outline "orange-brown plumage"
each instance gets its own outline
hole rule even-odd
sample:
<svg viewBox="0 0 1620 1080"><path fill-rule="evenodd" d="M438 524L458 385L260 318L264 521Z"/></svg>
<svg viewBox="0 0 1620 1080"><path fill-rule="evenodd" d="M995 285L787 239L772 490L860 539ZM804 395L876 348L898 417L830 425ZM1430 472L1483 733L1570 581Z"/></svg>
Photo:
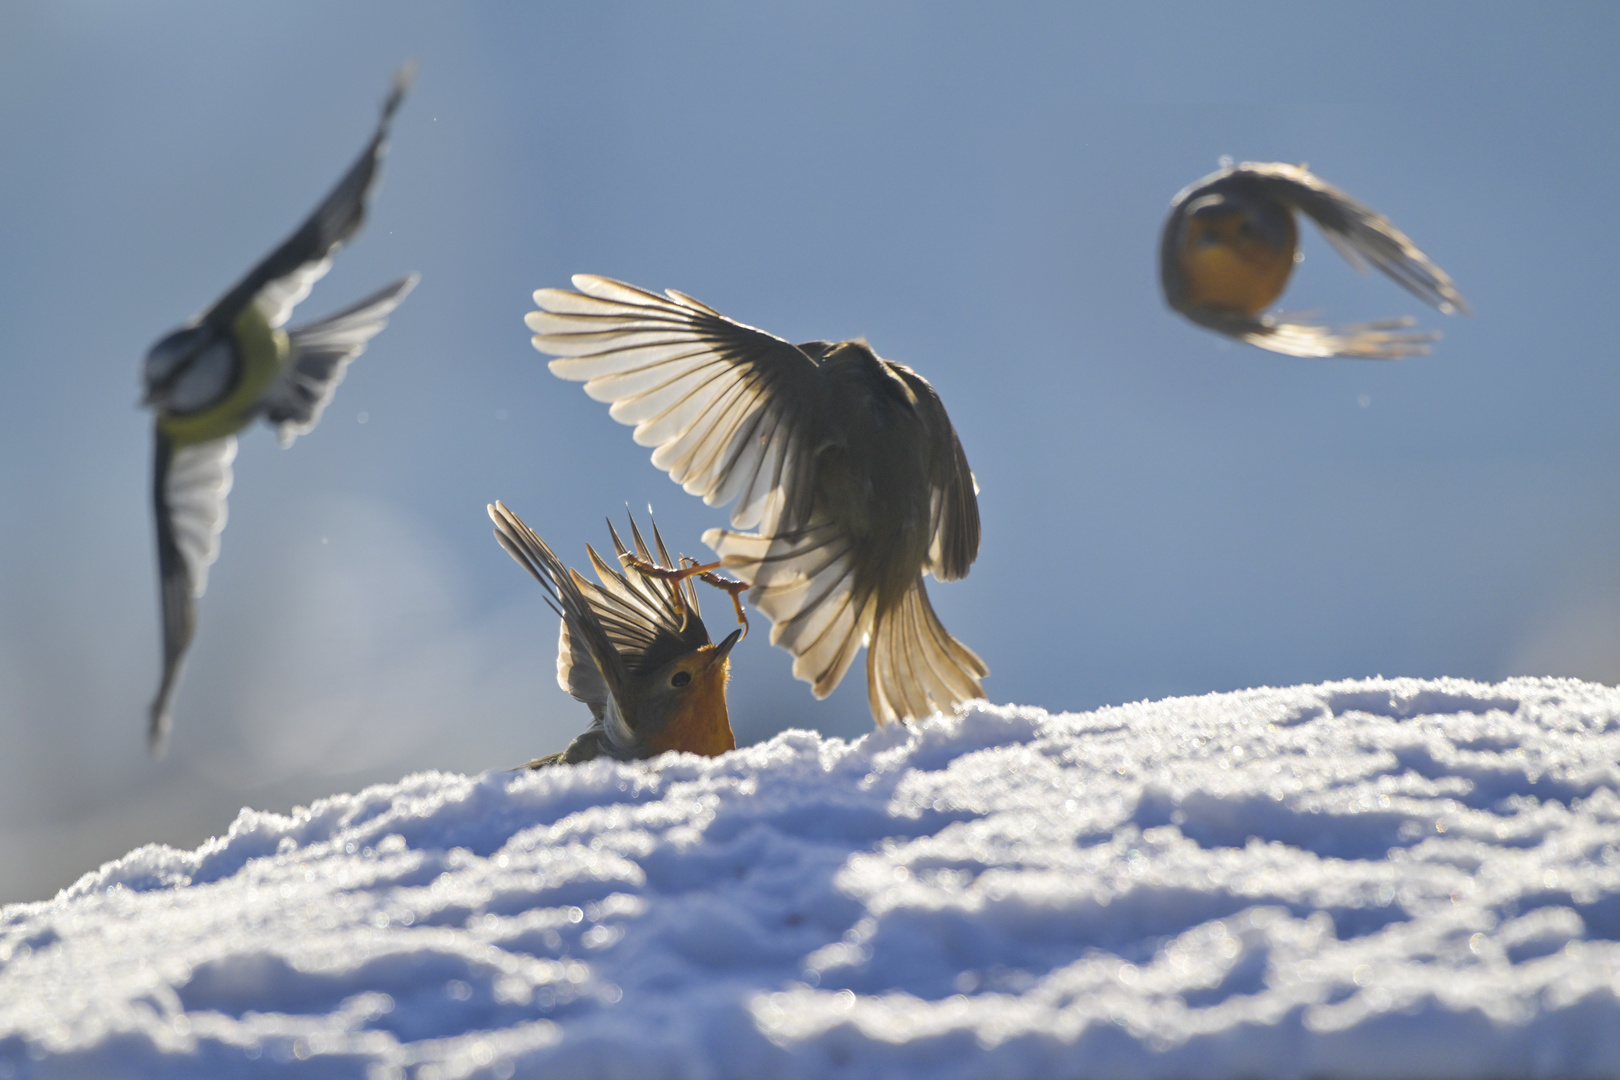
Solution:
<svg viewBox="0 0 1620 1080"><path fill-rule="evenodd" d="M1298 231L1291 213L1280 218L1277 237L1268 236L1250 227L1248 214L1235 212L1194 218L1189 224L1179 258L1186 281L1186 300L1189 304L1232 311L1252 318L1259 315L1282 294L1294 265Z"/></svg>
<svg viewBox="0 0 1620 1080"><path fill-rule="evenodd" d="M672 750L715 757L736 747L725 700L730 651L742 632L738 629L717 644L711 641L702 620L691 579L674 580L638 570L635 566L670 562L668 551L654 525L657 559L631 519L634 555L609 525L617 557L631 565L622 573L586 546L599 585L566 568L543 540L501 503L488 507L500 544L539 581L562 620L558 654L558 680L563 689L590 707L594 724L564 751L529 763L530 767L584 761L601 755L623 760L651 757Z"/></svg>
<svg viewBox="0 0 1620 1080"><path fill-rule="evenodd" d="M594 275L575 275L575 290L541 289L526 320L554 375L584 382L589 397L611 403L610 416L633 427L636 442L655 448L651 459L686 490L712 505L733 504L730 530L710 529L703 537L723 567L750 585L749 601L772 622L770 641L794 654L793 672L823 698L833 691L865 647L869 706L878 722L922 718L983 696L981 681L989 672L982 660L943 626L928 599L925 574L946 582L966 577L979 549L980 531L976 484L953 425L936 390L912 368L882 358L863 340L790 342L726 317L674 289L658 294Z"/></svg>
<svg viewBox="0 0 1620 1080"><path fill-rule="evenodd" d="M685 700L670 713L661 730L648 738L647 745L654 754L673 750L715 757L736 748L735 737L729 722L726 689L729 678L729 658L723 654L717 655L720 646L708 645L678 662L677 668L692 675Z"/></svg>
<svg viewBox="0 0 1620 1080"><path fill-rule="evenodd" d="M1359 267L1369 262L1425 301L1446 313L1466 311L1468 306L1447 275L1386 218L1297 165L1247 162L1226 167L1176 195L1160 240L1161 283L1169 306L1201 326L1265 349L1302 357L1343 356L1388 359L1424 352L1437 333L1409 331L1410 318L1384 320L1335 330L1309 322L1292 322L1262 313L1283 294L1299 247L1296 211L1311 217L1346 258Z"/></svg>

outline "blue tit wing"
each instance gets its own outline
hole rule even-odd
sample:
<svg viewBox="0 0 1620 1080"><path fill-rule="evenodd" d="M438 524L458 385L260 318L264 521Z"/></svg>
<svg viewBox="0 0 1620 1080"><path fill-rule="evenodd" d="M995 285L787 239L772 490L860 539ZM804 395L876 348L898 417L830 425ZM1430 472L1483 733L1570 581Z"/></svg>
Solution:
<svg viewBox="0 0 1620 1080"><path fill-rule="evenodd" d="M714 507L736 500L730 519L735 527L774 531L783 519L793 528L807 519L813 494L810 479L825 391L815 360L790 342L734 321L675 290L659 295L591 274L572 278L577 292L544 288L533 295L540 309L526 315L536 349L554 356L549 369L561 378L583 382L591 398L611 403L610 416L633 427L636 443L655 448L651 460L687 491Z"/></svg>
<svg viewBox="0 0 1620 1080"><path fill-rule="evenodd" d="M1300 166L1278 163L1244 163L1236 167L1237 172L1252 175L1275 197L1293 205L1313 219L1349 262L1359 267L1364 258L1422 300L1445 313L1470 311L1468 304L1448 276L1390 220Z"/></svg>
<svg viewBox="0 0 1620 1080"><path fill-rule="evenodd" d="M414 67L408 66L398 71L373 135L353 165L299 228L251 271L209 310L203 320L216 325L228 325L248 303L259 306L271 328L283 327L293 309L329 269L331 256L360 229L364 219L367 198L377 179L391 121L414 76Z"/></svg>
<svg viewBox="0 0 1620 1080"><path fill-rule="evenodd" d="M928 477L931 505L931 527L928 569L941 581L952 581L966 576L977 554L980 541L980 521L977 503L977 486L958 437L938 394L927 380L904 365L885 361L913 393L930 447Z"/></svg>
<svg viewBox="0 0 1620 1080"><path fill-rule="evenodd" d="M153 496L157 535L163 629L163 673L159 691L150 708L149 750L160 751L170 726L172 700L181 666L195 627L195 600L204 594L209 568L218 556L219 536L226 522L226 498L233 482L231 466L238 445L234 436L197 444L176 446L159 430L155 442Z"/></svg>
<svg viewBox="0 0 1620 1080"><path fill-rule="evenodd" d="M559 644L558 685L590 707L596 724L620 753L633 755L635 738L620 704L629 679L625 664L616 651L596 613L583 591L579 577L568 570L541 538L501 502L488 506L499 544L544 587L550 604L563 621Z"/></svg>
<svg viewBox="0 0 1620 1080"><path fill-rule="evenodd" d="M416 285L419 277L412 273L346 309L314 323L289 331L289 361L266 393L263 406L265 419L275 427L283 448L314 427L345 374L348 364L365 349L370 339L386 326L387 317Z"/></svg>

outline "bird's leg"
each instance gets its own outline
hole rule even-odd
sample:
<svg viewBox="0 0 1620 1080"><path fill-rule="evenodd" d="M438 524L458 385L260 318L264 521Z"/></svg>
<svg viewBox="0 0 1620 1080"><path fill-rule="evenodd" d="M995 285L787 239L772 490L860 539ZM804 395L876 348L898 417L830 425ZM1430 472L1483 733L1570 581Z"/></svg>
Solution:
<svg viewBox="0 0 1620 1080"><path fill-rule="evenodd" d="M742 628L742 636L746 638L749 628L749 622L740 598L740 594L751 587L750 583L722 575L712 570L698 569L696 576L701 580L727 593L733 603L736 616ZM696 568L696 559L682 559L692 563ZM719 563L707 564L712 567L719 567Z"/></svg>
<svg viewBox="0 0 1620 1080"><path fill-rule="evenodd" d="M749 623L740 598L741 593L751 587L749 583L717 574L722 562L699 563L690 557L682 556L680 568L663 567L627 553L620 556L623 563L644 576L666 581L677 585L688 578L695 577L727 593L733 602L735 612L746 638ZM680 603L680 591L677 587L677 602Z"/></svg>

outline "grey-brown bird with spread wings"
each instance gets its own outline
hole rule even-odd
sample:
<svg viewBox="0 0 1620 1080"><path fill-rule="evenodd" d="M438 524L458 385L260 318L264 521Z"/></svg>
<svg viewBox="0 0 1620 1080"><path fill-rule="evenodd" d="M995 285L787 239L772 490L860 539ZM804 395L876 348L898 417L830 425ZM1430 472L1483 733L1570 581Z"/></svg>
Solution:
<svg viewBox="0 0 1620 1080"><path fill-rule="evenodd" d="M163 674L149 713L148 744L153 753L161 749L170 726L173 695L195 624L195 603L204 593L208 570L218 555L239 432L259 416L275 427L284 448L315 426L350 364L418 280L413 273L327 318L289 330L284 328L294 308L329 269L334 253L360 229L385 149L390 122L412 80L409 66L397 75L376 127L361 154L330 193L296 231L203 314L154 344L144 361L145 404L155 412L153 499L156 523L163 625Z"/></svg>
<svg viewBox="0 0 1620 1080"><path fill-rule="evenodd" d="M623 572L606 563L589 544L586 549L600 585L567 568L538 535L499 501L488 508L500 545L544 587L548 603L561 618L557 663L558 685L590 708L593 724L564 750L530 762L528 768L577 763L604 756L620 760L646 758L674 750L715 757L736 747L725 700L730 651L743 631L739 628L715 645L701 617L691 575L658 575L656 568L675 568L654 524L657 561L631 518L632 554L609 523L616 556L632 567Z"/></svg>
<svg viewBox="0 0 1620 1080"><path fill-rule="evenodd" d="M1392 359L1426 351L1438 333L1405 330L1413 321L1402 317L1336 329L1262 314L1284 291L1296 259L1298 237L1295 210L1311 217L1348 262L1362 270L1369 262L1415 295L1444 313L1467 312L1468 305L1447 275L1388 219L1302 167L1283 163L1244 163L1224 168L1186 188L1175 197L1161 237L1160 264L1162 288L1169 306L1201 326L1259 347L1293 356Z"/></svg>
<svg viewBox="0 0 1620 1080"><path fill-rule="evenodd" d="M587 395L609 403L612 418L633 426L637 443L655 448L651 461L712 507L736 500L729 530L712 529L703 536L723 566L752 584L749 601L773 621L771 640L794 655L793 672L823 698L839 684L861 646L866 645L869 705L877 722L917 718L983 696L980 680L989 672L979 657L946 630L931 607L922 575L949 581L966 576L979 548L980 530L975 481L945 408L931 385L909 367L879 358L864 340L794 344L733 320L678 291L656 294L598 276L576 275L575 292L545 288L533 294L540 309L526 316L537 350L554 356L549 369L561 378L584 381Z"/></svg>

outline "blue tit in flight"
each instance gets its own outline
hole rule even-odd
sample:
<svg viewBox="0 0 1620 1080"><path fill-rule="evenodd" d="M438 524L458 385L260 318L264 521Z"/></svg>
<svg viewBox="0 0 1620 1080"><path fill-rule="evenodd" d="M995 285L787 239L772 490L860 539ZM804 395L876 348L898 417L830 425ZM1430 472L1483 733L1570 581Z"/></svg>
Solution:
<svg viewBox="0 0 1620 1080"><path fill-rule="evenodd" d="M548 604L561 618L557 663L558 685L590 708L593 724L564 750L528 763L527 768L576 763L602 757L626 760L649 758L671 750L715 757L736 747L725 700L730 652L744 630L740 627L717 644L711 640L700 613L692 577L709 575L692 569L660 574L670 564L668 551L654 523L658 564L632 518L633 554L609 523L615 553L627 569L621 574L587 544L587 552L600 584L594 585L562 563L543 540L501 502L488 506L497 540L546 590Z"/></svg>
<svg viewBox="0 0 1620 1080"><path fill-rule="evenodd" d="M314 427L350 364L418 280L413 273L327 318L292 329L283 329L292 311L330 267L332 255L362 227L368 195L376 183L390 122L412 79L409 66L397 75L374 133L353 165L302 226L203 314L155 343L144 360L144 404L155 412L153 489L163 627L163 675L149 711L149 750L161 751L171 723L172 697L195 623L195 601L203 595L209 568L217 557L239 432L259 416L275 427L283 448Z"/></svg>
<svg viewBox="0 0 1620 1080"><path fill-rule="evenodd" d="M703 535L722 565L750 583L749 601L773 621L771 640L794 655L793 673L823 699L839 684L860 648L865 645L869 705L876 722L919 718L983 696L980 681L989 671L976 654L946 630L930 605L923 574L948 582L966 576L979 548L978 489L954 428L934 387L907 366L880 358L864 340L794 344L738 322L673 289L663 296L598 276L575 275L576 292L541 288L526 319L538 351L554 356L549 369L560 378L584 382L589 397L611 403L610 416L633 427L635 442L655 448L651 461L712 507L736 500L730 524L753 533L714 529Z"/></svg>
<svg viewBox="0 0 1620 1080"><path fill-rule="evenodd" d="M1160 269L1162 287L1169 306L1201 326L1265 349L1296 356L1392 359L1425 352L1438 333L1407 331L1411 318L1384 320L1336 329L1262 314L1283 292L1296 259L1298 239L1295 210L1310 216L1346 260L1362 271L1368 262L1444 314L1468 312L1468 305L1447 274L1383 216L1298 165L1244 162L1209 175L1175 195L1161 238Z"/></svg>

